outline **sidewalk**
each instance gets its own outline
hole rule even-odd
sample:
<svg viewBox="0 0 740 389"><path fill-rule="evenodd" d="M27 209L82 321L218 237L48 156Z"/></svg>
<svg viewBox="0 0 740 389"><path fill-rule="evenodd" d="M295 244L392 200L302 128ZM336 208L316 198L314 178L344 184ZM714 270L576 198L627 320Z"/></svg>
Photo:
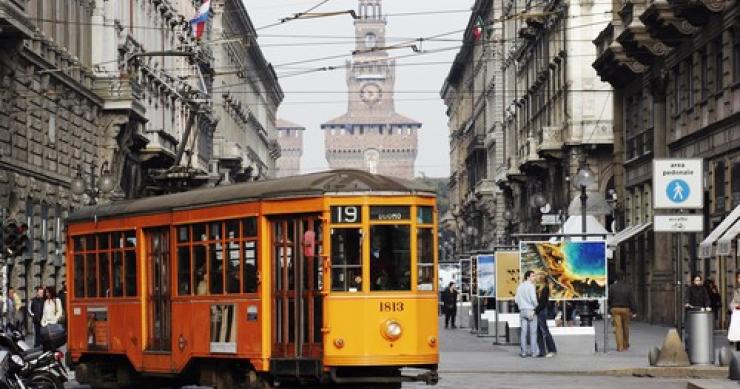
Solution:
<svg viewBox="0 0 740 389"><path fill-rule="evenodd" d="M661 347L669 327L633 322L631 326L630 350L622 352L616 352L613 333L610 326L607 353L603 353L603 321L594 321L599 352L591 354L558 354L552 358L520 358L518 345L493 345L493 337L479 337L470 332L470 328L444 329L443 319L440 323L440 372L455 373L522 373L574 374L609 375L714 378L727 378L727 369L713 366L693 366L689 368L655 368L649 366L648 353L653 346ZM718 334L715 338L715 349L729 344L724 336ZM595 348L592 343L582 347Z"/></svg>

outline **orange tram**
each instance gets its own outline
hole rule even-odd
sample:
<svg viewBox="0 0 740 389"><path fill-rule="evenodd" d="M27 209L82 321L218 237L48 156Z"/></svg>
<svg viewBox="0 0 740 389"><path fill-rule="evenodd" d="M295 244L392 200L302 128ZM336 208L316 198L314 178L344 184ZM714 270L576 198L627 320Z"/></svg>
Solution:
<svg viewBox="0 0 740 389"><path fill-rule="evenodd" d="M218 388L258 388L301 384L380 388L399 388L404 381L438 382L437 247L435 196L430 189L411 181L350 170L337 170L258 182L252 182L82 208L69 218L67 245L67 272L69 281L68 354L79 382L96 387L122 387L161 380L214 386Z"/></svg>

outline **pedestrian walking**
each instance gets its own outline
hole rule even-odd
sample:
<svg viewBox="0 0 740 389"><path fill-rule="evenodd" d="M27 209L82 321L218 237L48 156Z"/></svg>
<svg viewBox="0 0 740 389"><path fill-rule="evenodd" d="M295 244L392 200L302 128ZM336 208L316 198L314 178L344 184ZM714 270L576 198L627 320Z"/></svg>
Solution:
<svg viewBox="0 0 740 389"><path fill-rule="evenodd" d="M735 287L733 291L733 298L730 304L729 308L731 311L731 316L730 325L728 331L728 340L735 343L736 350L740 352L740 270L735 275Z"/></svg>
<svg viewBox="0 0 740 389"><path fill-rule="evenodd" d="M44 302L44 291L42 287L37 287L35 290L35 295L29 305L28 312L30 317L31 317L34 329L34 347L40 347L42 343L41 340L41 321L43 316Z"/></svg>
<svg viewBox="0 0 740 389"><path fill-rule="evenodd" d="M710 306L714 314L714 322L718 323L719 318L718 316L720 312L721 308L721 296L718 290L716 283L711 279L707 279L705 282L705 287L709 296L710 300Z"/></svg>
<svg viewBox="0 0 740 389"><path fill-rule="evenodd" d="M636 317L631 288L626 282L623 274L619 274L616 281L611 286L609 290L608 303L612 317L616 340L617 351L624 351L628 350L630 346L629 338L630 328L630 319Z"/></svg>
<svg viewBox="0 0 740 389"><path fill-rule="evenodd" d="M520 339L520 356L523 358L530 356L539 356L539 352L537 342L537 318L535 313L535 309L538 305L536 291L534 283L535 281L535 273L530 270L525 272L523 281L517 288L515 296L515 302L519 308L521 328ZM527 342L529 341L530 351L527 353Z"/></svg>
<svg viewBox="0 0 740 389"><path fill-rule="evenodd" d="M538 303L535 309L535 312L537 316L537 341L540 357L554 357L557 351L555 343L547 325L547 321L549 317L550 301L550 281L545 274L540 274L540 280L541 286L538 295Z"/></svg>
<svg viewBox="0 0 740 389"><path fill-rule="evenodd" d="M455 282L451 281L448 286L442 293L443 310L445 317L445 328L449 328L450 323L452 328L456 328L455 322L456 314L456 306L458 293L455 287Z"/></svg>
<svg viewBox="0 0 740 389"><path fill-rule="evenodd" d="M711 309L711 301L707 290L704 286L702 276L697 274L692 277L693 283L688 289L687 300L685 307L688 310L698 310Z"/></svg>
<svg viewBox="0 0 740 389"><path fill-rule="evenodd" d="M9 331L15 331L19 329L19 311L21 307L21 301L19 296L15 292L14 288L10 287L8 290L6 305L5 317L6 323L6 329Z"/></svg>
<svg viewBox="0 0 740 389"><path fill-rule="evenodd" d="M60 290L57 293L57 295L62 304L63 308L65 314L64 314L62 319L62 323L65 327L66 329L66 320L68 311L67 300L67 290L66 281L62 281Z"/></svg>

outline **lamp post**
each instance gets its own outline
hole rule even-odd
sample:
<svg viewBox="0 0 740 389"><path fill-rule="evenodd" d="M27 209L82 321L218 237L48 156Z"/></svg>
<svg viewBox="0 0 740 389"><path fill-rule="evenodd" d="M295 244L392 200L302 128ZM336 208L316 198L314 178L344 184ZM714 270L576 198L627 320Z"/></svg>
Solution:
<svg viewBox="0 0 740 389"><path fill-rule="evenodd" d="M588 197L587 192L587 188L592 185L595 181L594 173L588 168L587 164L583 163L579 169L575 177L574 182L581 192L580 196L581 204L581 214L582 226L581 231L583 234L583 241L586 241L587 237L587 203ZM593 315L589 304L585 308L582 312L585 314L586 320L581 319L581 325L591 325L591 319ZM606 313L604 316L605 328L606 326ZM605 329L605 335L606 333L606 327Z"/></svg>
<svg viewBox="0 0 740 389"><path fill-rule="evenodd" d="M588 197L586 189L594 183L595 181L594 173L590 170L586 164L583 164L577 173L574 181L577 187L580 188L581 211L583 239L586 240L587 228L587 221L586 217L587 209L587 201Z"/></svg>
<svg viewBox="0 0 740 389"><path fill-rule="evenodd" d="M512 239L511 238L511 228L512 220L514 219L514 215L512 211L510 209L506 209L503 214L504 221L505 219L506 221L506 233L508 242L506 243L511 244Z"/></svg>
<svg viewBox="0 0 740 389"><path fill-rule="evenodd" d="M86 194L90 198L89 205L96 205L99 196L109 193L114 189L115 184L108 168L108 162L104 161L101 166L99 176L99 181L96 185L96 178L95 168L91 165L89 176L89 186L83 177L82 166L78 163L76 177L71 181L70 186L71 191L76 195Z"/></svg>

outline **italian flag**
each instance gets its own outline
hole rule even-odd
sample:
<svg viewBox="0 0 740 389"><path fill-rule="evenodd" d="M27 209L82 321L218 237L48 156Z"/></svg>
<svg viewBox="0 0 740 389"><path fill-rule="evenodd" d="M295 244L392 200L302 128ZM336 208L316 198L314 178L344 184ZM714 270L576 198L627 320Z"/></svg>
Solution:
<svg viewBox="0 0 740 389"><path fill-rule="evenodd" d="M472 31L473 38L477 41L481 38L484 25L483 19L482 19L479 14L476 18L475 26L474 24Z"/></svg>

